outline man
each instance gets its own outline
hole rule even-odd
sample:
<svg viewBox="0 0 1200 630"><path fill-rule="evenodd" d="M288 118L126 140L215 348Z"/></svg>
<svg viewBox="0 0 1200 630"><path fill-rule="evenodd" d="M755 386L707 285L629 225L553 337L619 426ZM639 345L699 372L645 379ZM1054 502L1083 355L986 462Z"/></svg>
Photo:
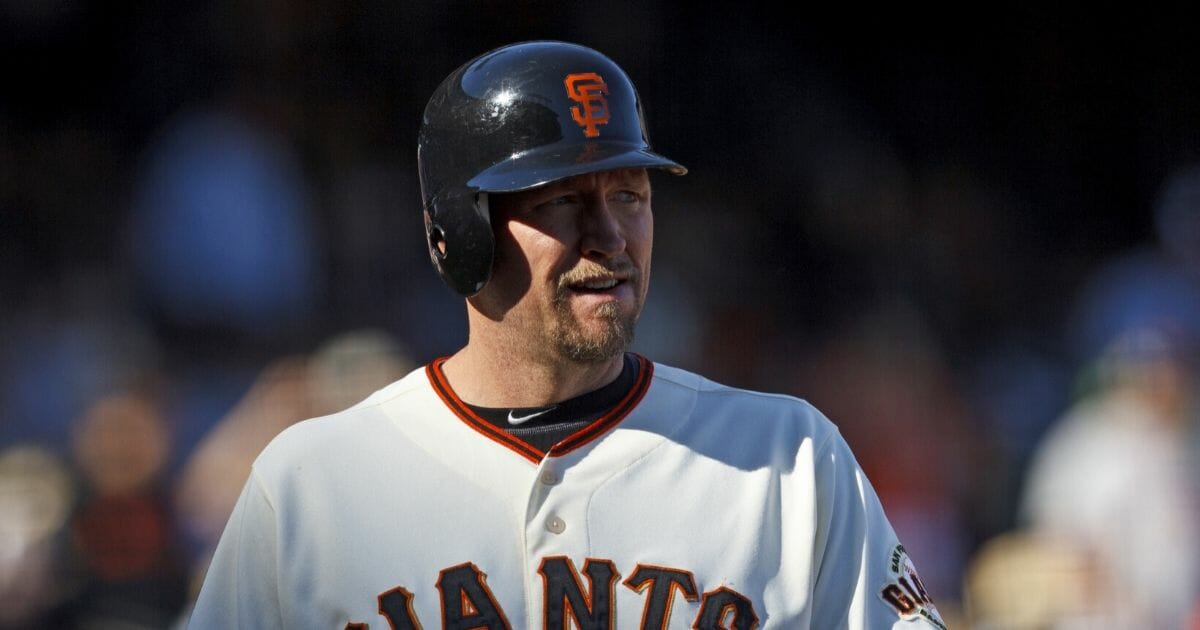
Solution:
<svg viewBox="0 0 1200 630"><path fill-rule="evenodd" d="M1047 430L1031 455L1018 512L1020 527L1040 544L1081 559L1082 570L1072 574L1060 572L1057 579L1089 597L1057 602L1062 626L1105 628L1193 628L1200 608L1200 498L1196 465L1197 343L1200 339L1200 287L1186 269L1154 248L1141 248L1108 259L1092 273L1077 296L1071 323L1077 337L1081 369L1087 370L1088 384Z"/></svg>
<svg viewBox="0 0 1200 630"><path fill-rule="evenodd" d="M648 290L653 231L649 169L683 175L687 170L650 149L635 88L619 66L595 50L560 42L524 42L494 50L464 64L440 85L426 107L419 141L419 164L431 258L446 283L466 298L470 337L465 347L390 385L348 411L289 427L260 455L220 543L191 620L197 628L567 628L945 628L865 478L831 422L796 398L734 390L626 351Z"/></svg>

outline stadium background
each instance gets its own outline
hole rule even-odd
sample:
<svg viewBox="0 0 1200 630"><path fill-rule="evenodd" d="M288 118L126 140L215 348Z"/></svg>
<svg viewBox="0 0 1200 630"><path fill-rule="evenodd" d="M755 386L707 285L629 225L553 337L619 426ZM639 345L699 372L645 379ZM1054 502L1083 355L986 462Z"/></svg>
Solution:
<svg viewBox="0 0 1200 630"><path fill-rule="evenodd" d="M508 41L553 37L595 46L624 66L640 88L655 148L691 168L687 178L657 178L655 279L635 349L734 385L792 393L812 401L842 426L953 627L969 627L967 578L986 543L1021 526L1018 511L1028 461L1048 428L1092 387L1097 356L1123 329L1168 318L1182 326L1181 349L1197 330L1196 252L1200 243L1200 56L1181 8L1144 16L1071 10L949 15L902 10L782 15L752 3L359 2L5 2L0 14L0 471L4 545L0 558L0 626L163 627L179 621L252 454L286 423L335 409L464 341L462 308L430 268L423 246L415 158L416 129L425 100L443 76L467 58Z"/></svg>

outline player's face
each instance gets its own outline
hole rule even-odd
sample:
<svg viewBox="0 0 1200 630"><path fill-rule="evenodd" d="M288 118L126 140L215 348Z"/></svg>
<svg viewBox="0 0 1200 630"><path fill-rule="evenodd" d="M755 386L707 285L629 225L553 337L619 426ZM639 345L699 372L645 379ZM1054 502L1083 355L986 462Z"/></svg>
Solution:
<svg viewBox="0 0 1200 630"><path fill-rule="evenodd" d="M489 316L507 323L506 329L520 336L518 341L555 352L558 357L581 363L602 362L622 353L632 341L634 327L643 305L648 287L653 231L650 181L644 168L588 174L556 182L526 192L491 196L491 212L496 238L496 260L492 277L481 296L491 307Z"/></svg>

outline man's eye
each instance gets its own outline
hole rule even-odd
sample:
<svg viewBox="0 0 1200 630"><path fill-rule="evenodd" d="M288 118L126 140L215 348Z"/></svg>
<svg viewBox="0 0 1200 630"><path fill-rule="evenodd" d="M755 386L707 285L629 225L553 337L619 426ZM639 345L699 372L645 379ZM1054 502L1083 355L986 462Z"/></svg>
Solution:
<svg viewBox="0 0 1200 630"><path fill-rule="evenodd" d="M637 203L640 199L637 193L630 191L619 191L612 196L612 201L624 204L628 204Z"/></svg>

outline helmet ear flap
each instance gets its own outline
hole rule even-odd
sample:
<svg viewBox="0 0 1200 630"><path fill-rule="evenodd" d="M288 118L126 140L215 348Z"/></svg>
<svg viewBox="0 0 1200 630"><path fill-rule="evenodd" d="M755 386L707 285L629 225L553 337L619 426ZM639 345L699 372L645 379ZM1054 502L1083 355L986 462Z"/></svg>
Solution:
<svg viewBox="0 0 1200 630"><path fill-rule="evenodd" d="M494 252L494 244L488 207L488 195L484 193L451 196L431 202L424 213L427 246L431 260L442 279L461 296L470 297L479 292L490 278Z"/></svg>

